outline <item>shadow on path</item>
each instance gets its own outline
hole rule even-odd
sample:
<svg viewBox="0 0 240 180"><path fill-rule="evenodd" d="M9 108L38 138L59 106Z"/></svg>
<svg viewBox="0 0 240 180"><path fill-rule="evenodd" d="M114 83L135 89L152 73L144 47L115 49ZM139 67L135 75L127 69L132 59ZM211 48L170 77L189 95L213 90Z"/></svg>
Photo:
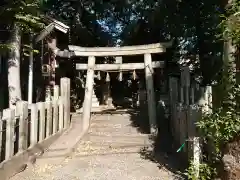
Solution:
<svg viewBox="0 0 240 180"><path fill-rule="evenodd" d="M183 174L185 167L186 169L186 164L181 161L179 155L176 151L177 150L174 146L170 128L169 119L165 117L164 111L165 113L165 111L163 107L159 106L157 109L157 118L158 132L157 136L155 136L149 135L149 139L151 143L151 147L145 147L141 149L140 154L143 159L146 159L158 164L159 169L160 168L165 168L172 172L179 177L181 178L178 179L186 179L185 175ZM140 133L149 134L150 134L149 128L148 109L147 104L145 104L140 107L136 109L132 109L127 112L131 115L131 122L132 126L137 128Z"/></svg>

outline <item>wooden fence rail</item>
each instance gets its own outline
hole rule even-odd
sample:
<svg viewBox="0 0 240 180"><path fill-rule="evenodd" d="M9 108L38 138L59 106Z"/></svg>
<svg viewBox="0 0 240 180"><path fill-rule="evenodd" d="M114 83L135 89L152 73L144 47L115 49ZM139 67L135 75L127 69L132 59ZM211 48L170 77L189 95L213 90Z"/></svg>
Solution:
<svg viewBox="0 0 240 180"><path fill-rule="evenodd" d="M61 78L61 88L59 93L59 86L55 85L54 90L54 95L52 99L48 101L44 102L38 102L34 104L29 105L28 102L24 101L17 102L15 109L4 109L0 118L0 170L4 167L7 162L11 161L12 158L32 148L43 141L66 129L70 126L70 78Z"/></svg>
<svg viewBox="0 0 240 180"><path fill-rule="evenodd" d="M212 96L211 86L204 87L200 87L198 83L193 80L190 80L190 72L188 67L183 67L180 78L170 77L169 81L170 95L169 93L170 103L170 108L172 131L175 143L181 148L180 153L185 159L189 160L193 160L196 165L196 171L198 174L198 168L201 157L201 150L200 146L199 137L196 126L196 122L200 120L203 112L211 112Z"/></svg>

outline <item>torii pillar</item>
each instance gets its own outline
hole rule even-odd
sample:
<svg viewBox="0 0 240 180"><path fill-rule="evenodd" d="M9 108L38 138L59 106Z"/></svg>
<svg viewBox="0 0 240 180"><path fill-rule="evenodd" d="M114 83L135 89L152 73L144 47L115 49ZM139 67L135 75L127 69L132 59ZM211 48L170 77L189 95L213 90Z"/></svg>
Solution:
<svg viewBox="0 0 240 180"><path fill-rule="evenodd" d="M157 132L156 114L156 109L155 94L154 90L153 75L152 59L151 54L144 54L145 73L146 85L147 91L148 109L148 113L150 126L150 130L151 134L156 134Z"/></svg>
<svg viewBox="0 0 240 180"><path fill-rule="evenodd" d="M85 93L83 107L83 113L82 117L83 125L83 130L87 130L89 128L91 115L92 101L93 86L94 82L94 72L95 60L96 60L94 56L89 56L88 59L88 65L87 76L86 80Z"/></svg>

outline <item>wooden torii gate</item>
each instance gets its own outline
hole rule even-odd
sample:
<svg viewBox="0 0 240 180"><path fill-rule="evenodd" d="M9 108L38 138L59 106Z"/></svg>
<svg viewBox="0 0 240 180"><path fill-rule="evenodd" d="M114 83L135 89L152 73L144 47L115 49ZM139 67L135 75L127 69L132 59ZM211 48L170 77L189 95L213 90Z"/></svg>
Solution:
<svg viewBox="0 0 240 180"><path fill-rule="evenodd" d="M92 96L94 80L94 70L117 70L121 71L124 70L128 70L145 69L146 86L147 90L148 110L150 126L150 132L155 133L157 128L156 121L156 106L154 90L153 77L153 68L164 68L164 62L162 61L152 62L151 54L157 53L161 53L166 52L166 48L170 48L173 42L168 42L166 43L158 43L154 44L133 46L115 47L81 47L77 46L69 45L69 50L73 53L72 56L81 56L88 57L88 64L76 64L76 70L87 70L87 74L85 90L85 94L83 106L83 115L82 117L84 130L88 129L90 122L91 110L92 100ZM144 63L132 63L122 64L122 56L128 56L131 55L144 55ZM118 64L95 64L95 57L106 57L109 56L116 57L118 60Z"/></svg>

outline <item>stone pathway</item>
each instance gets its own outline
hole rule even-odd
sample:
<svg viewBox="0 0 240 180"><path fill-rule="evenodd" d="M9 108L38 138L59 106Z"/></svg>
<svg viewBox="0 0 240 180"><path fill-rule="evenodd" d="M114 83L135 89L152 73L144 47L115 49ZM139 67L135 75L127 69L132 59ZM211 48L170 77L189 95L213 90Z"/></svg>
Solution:
<svg viewBox="0 0 240 180"><path fill-rule="evenodd" d="M127 114L119 114L109 115L103 114L105 115L96 115L92 118L91 127L88 133L83 137L81 142L77 146L76 150L68 157L57 164L53 164L50 159L44 163L38 163L33 167L11 178L11 180L166 180L183 179L174 174L163 167L159 169L157 164L141 157L140 152L144 147L150 147L151 142L149 140L147 135L140 134L136 129L131 126L130 116Z"/></svg>

